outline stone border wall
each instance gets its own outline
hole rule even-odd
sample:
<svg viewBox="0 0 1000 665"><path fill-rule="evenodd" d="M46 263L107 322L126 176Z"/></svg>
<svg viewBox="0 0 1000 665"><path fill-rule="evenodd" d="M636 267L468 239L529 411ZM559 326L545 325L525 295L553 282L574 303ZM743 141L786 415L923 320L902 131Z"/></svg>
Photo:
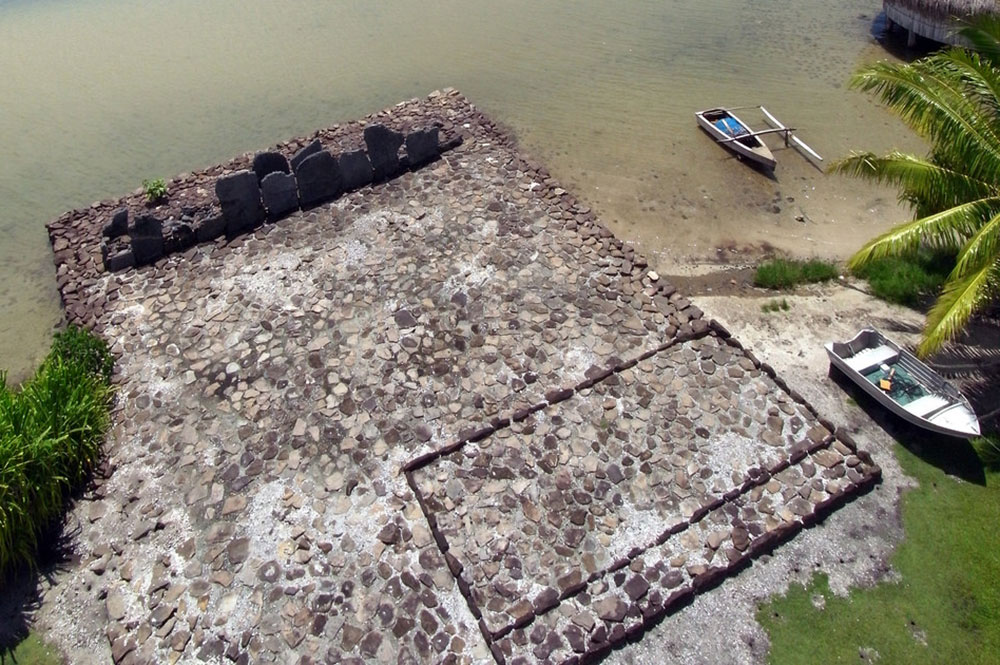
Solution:
<svg viewBox="0 0 1000 665"><path fill-rule="evenodd" d="M416 496L431 533L475 619L497 665L527 665L527 651L540 661L572 665L596 662L617 646L640 635L658 620L687 606L697 594L708 591L806 529L818 524L844 504L881 482L881 469L867 452L859 448L849 433L821 416L813 405L781 379L770 365L761 362L717 321L698 319L696 325L678 332L673 338L639 356L587 374L586 379L575 386L549 390L542 402L496 418L479 429L462 432L454 443L413 459L401 467L408 484ZM793 447L789 457L768 468L752 468L744 482L721 497L699 507L686 521L665 530L649 546L633 548L627 555L584 578L572 578L556 595L544 594L523 604L524 610L513 623L495 631L489 629L464 573L463 563L450 553L450 546L414 475L424 468L539 412L550 408L599 383L677 345L713 335L747 359L817 420L820 425L808 433L806 440ZM628 581L641 585L641 594L624 581L632 563L688 530L697 530L711 513L724 510L790 468L802 464L826 466L830 463L817 461L822 454L838 458L846 482L824 493L824 499L807 511L796 513L796 519L766 533L745 533L745 542L728 548L723 565L700 566L661 589L634 575ZM616 611L604 616L599 610L598 630L575 636L564 634L555 628L555 608L565 601L573 601L578 597L586 598L584 605L592 605L594 597L613 604ZM614 576L617 582L604 592L595 592L602 582ZM566 644L573 645L567 656Z"/></svg>

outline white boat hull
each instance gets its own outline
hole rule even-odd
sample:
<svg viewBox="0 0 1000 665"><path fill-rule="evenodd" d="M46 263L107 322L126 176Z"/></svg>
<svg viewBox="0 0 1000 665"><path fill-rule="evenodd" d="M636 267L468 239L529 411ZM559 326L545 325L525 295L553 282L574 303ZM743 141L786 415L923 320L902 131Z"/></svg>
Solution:
<svg viewBox="0 0 1000 665"><path fill-rule="evenodd" d="M963 438L973 438L980 435L980 427L974 411L968 401L960 392L912 354L886 338L875 329L869 328L862 331L850 341L842 343L832 342L825 345L831 364L894 414L912 424L937 433ZM896 368L899 372L898 377L907 376L911 399L906 403L900 403L873 381L869 376L879 376L882 367ZM877 339L878 344L873 346L872 341ZM920 395L912 399L914 393Z"/></svg>

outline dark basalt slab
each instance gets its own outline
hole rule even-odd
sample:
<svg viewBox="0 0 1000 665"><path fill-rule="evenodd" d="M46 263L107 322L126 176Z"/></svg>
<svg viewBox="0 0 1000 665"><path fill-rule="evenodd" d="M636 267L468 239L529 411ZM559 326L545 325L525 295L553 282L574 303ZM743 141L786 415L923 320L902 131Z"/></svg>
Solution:
<svg viewBox="0 0 1000 665"><path fill-rule="evenodd" d="M426 129L415 131L407 135L405 142L407 155L411 168L420 166L437 158L440 154L439 130L436 126Z"/></svg>
<svg viewBox="0 0 1000 665"><path fill-rule="evenodd" d="M265 218L265 211L261 199L259 184L256 176L252 171L242 170L217 179L215 189L226 225L226 236L232 238L251 230L261 225Z"/></svg>
<svg viewBox="0 0 1000 665"><path fill-rule="evenodd" d="M302 163L309 157L322 151L322 143L317 139L315 139L294 154L290 161L290 165L293 172L297 172Z"/></svg>
<svg viewBox="0 0 1000 665"><path fill-rule="evenodd" d="M404 141L404 136L399 132L394 131L380 124L368 125L364 130L364 138L373 170L374 181L380 181L389 178L398 173L400 169L399 150Z"/></svg>
<svg viewBox="0 0 1000 665"><path fill-rule="evenodd" d="M320 151L308 157L301 162L296 173L300 203L303 208L308 208L335 198L343 191L343 183L337 158L326 151Z"/></svg>
<svg viewBox="0 0 1000 665"><path fill-rule="evenodd" d="M275 221L298 209L299 201L296 177L290 174L282 172L271 172L262 179L261 186L262 198L269 220Z"/></svg>
<svg viewBox="0 0 1000 665"><path fill-rule="evenodd" d="M339 158L340 168L342 173L344 189L349 191L357 189L371 183L373 179L373 168L365 150L356 150L342 153Z"/></svg>
<svg viewBox="0 0 1000 665"><path fill-rule="evenodd" d="M145 265L153 263L164 255L164 248L163 225L162 221L153 215L147 214L138 216L129 227L129 235L131 239L131 246L136 265Z"/></svg>
<svg viewBox="0 0 1000 665"><path fill-rule="evenodd" d="M260 152L255 155L252 164L252 169L256 175L260 183L271 173L276 173L289 174L291 170L288 159L280 153L271 151Z"/></svg>

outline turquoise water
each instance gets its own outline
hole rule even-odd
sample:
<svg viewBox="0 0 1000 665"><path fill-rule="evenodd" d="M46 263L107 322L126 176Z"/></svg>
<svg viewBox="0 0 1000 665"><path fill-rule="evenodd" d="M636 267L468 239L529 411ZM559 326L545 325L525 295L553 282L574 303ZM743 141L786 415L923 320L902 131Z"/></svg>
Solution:
<svg viewBox="0 0 1000 665"><path fill-rule="evenodd" d="M65 210L131 191L144 180L201 167L446 86L455 86L517 133L524 149L545 162L625 238L637 242L663 271L682 257L711 256L717 246L752 247L768 242L796 253L842 256L899 216L891 193L823 175L797 156L778 149L778 180L772 181L738 163L696 128L693 111L713 106L764 103L822 153L835 157L858 145L879 150L912 142L900 124L858 94L844 92L843 82L860 61L886 55L871 37L872 22L879 5L873 1L731 0L527 1L450 0L231 2L216 0L0 0L0 147L0 365L20 376L37 361L59 316L44 223Z"/></svg>

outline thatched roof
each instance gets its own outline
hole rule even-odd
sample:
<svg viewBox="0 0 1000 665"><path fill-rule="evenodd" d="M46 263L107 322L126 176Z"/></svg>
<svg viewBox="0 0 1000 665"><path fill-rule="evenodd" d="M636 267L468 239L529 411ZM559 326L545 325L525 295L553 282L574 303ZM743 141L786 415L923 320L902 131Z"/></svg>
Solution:
<svg viewBox="0 0 1000 665"><path fill-rule="evenodd" d="M947 19L953 17L958 17L962 18L990 13L1000 15L1000 0L887 0L888 3L916 11L925 16L941 19Z"/></svg>

